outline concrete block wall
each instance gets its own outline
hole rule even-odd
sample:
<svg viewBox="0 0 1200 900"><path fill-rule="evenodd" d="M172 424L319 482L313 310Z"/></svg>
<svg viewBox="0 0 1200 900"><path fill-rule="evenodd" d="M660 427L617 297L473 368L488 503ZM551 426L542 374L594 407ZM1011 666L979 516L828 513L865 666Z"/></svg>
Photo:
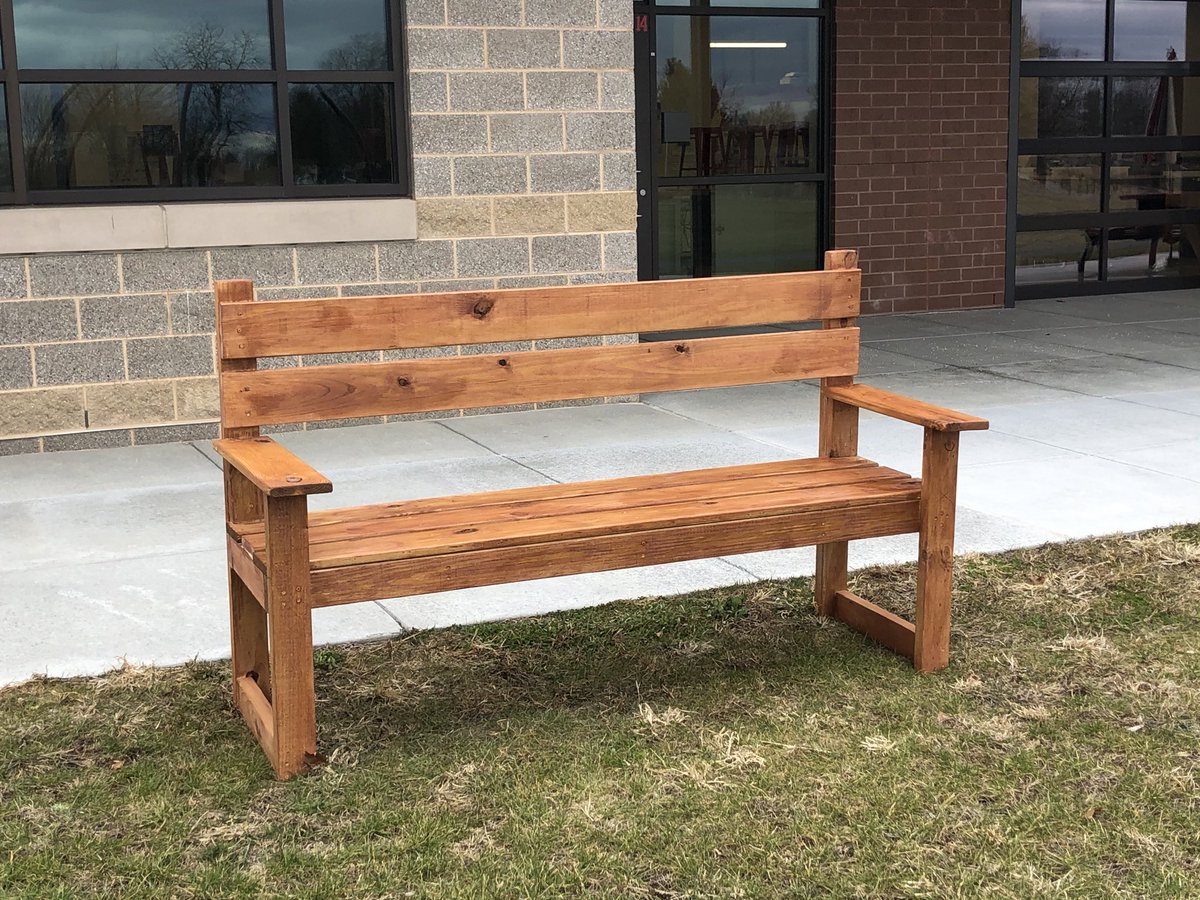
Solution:
<svg viewBox="0 0 1200 900"><path fill-rule="evenodd" d="M213 279L252 277L264 298L376 294L632 280L636 277L632 28L629 4L609 0L408 0L408 48L418 240L414 241L0 257L0 453L18 453L207 438L216 433Z"/></svg>
<svg viewBox="0 0 1200 900"><path fill-rule="evenodd" d="M864 270L864 310L872 313L942 310L1003 305L1004 291L1007 142L1009 119L1010 0L838 0L836 5L835 246L859 248Z"/></svg>

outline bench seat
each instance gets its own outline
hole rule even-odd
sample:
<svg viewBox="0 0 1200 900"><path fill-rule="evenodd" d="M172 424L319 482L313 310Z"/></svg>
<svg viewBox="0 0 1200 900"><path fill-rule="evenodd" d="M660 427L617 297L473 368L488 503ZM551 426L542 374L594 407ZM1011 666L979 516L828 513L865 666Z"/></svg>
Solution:
<svg viewBox="0 0 1200 900"><path fill-rule="evenodd" d="M515 574L536 572L540 577L619 568L818 543L916 531L919 523L920 481L858 456L796 460L398 502L309 513L308 537L314 606L402 596L512 580ZM228 531L240 550L262 572L266 567L266 537L263 523L231 523Z"/></svg>

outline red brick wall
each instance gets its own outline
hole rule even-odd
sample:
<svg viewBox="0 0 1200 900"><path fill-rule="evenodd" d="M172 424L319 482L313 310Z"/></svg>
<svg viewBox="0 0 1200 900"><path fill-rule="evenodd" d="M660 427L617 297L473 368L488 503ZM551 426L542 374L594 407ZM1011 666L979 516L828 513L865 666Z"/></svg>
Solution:
<svg viewBox="0 0 1200 900"><path fill-rule="evenodd" d="M835 247L860 249L864 274L864 312L898 312L1003 305L1004 283L1010 0L837 0L834 190Z"/></svg>

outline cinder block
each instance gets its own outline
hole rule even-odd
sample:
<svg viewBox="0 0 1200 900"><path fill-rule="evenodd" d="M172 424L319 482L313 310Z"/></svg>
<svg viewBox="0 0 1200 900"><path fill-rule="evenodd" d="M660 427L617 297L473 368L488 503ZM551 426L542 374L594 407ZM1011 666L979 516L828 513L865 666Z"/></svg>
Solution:
<svg viewBox="0 0 1200 900"><path fill-rule="evenodd" d="M417 284L410 282L386 282L373 284L355 285L343 285L341 291L342 297L360 297L405 295L417 293L419 289Z"/></svg>
<svg viewBox="0 0 1200 900"><path fill-rule="evenodd" d="M480 115L435 115L426 114L412 116L413 154L478 153L487 152L487 118Z"/></svg>
<svg viewBox="0 0 1200 900"><path fill-rule="evenodd" d="M447 75L439 72L411 72L408 79L411 108L415 113L432 112L444 112L448 110Z"/></svg>
<svg viewBox="0 0 1200 900"><path fill-rule="evenodd" d="M84 424L83 388L66 388L54 390L36 390L18 391L6 394L0 404L0 437L31 434L35 435L49 432L83 430Z"/></svg>
<svg viewBox="0 0 1200 900"><path fill-rule="evenodd" d="M202 423L198 424L168 425L133 429L133 444L138 445L176 443L195 441L214 440L219 436L219 427L217 423Z"/></svg>
<svg viewBox="0 0 1200 900"><path fill-rule="evenodd" d="M528 189L526 159L522 156L489 156L485 157L459 157L454 160L454 189L456 195L524 194Z"/></svg>
<svg viewBox="0 0 1200 900"><path fill-rule="evenodd" d="M172 386L169 382L149 382L145 383L123 383L89 386L85 391L85 406L87 410L89 427L108 428L137 424L158 423L175 420L174 396Z"/></svg>
<svg viewBox="0 0 1200 900"><path fill-rule="evenodd" d="M251 279L258 286L282 286L296 283L292 247L238 247L215 249L211 251L212 272L214 280Z"/></svg>
<svg viewBox="0 0 1200 900"><path fill-rule="evenodd" d="M534 155L530 157L531 188L534 193L564 193L597 191L601 187L600 166L600 156L596 154L550 154L546 155Z"/></svg>
<svg viewBox="0 0 1200 900"><path fill-rule="evenodd" d="M636 186L636 154L631 152L602 153L602 182L604 191L634 190Z"/></svg>
<svg viewBox="0 0 1200 900"><path fill-rule="evenodd" d="M28 289L25 268L25 259L21 257L6 256L0 258L0 299L13 299L24 298L28 296Z"/></svg>
<svg viewBox="0 0 1200 900"><path fill-rule="evenodd" d="M602 265L602 256L600 236L595 234L589 235L571 235L536 237L532 238L533 273L578 272L598 271Z"/></svg>
<svg viewBox="0 0 1200 900"><path fill-rule="evenodd" d="M493 72L473 73L450 73L449 78L449 88L450 106L451 110L474 111L518 110L524 108L523 79L522 74Z"/></svg>
<svg viewBox="0 0 1200 900"><path fill-rule="evenodd" d="M446 25L446 17L445 0L407 0L405 8L407 23L410 27L425 25Z"/></svg>
<svg viewBox="0 0 1200 900"><path fill-rule="evenodd" d="M633 150L635 146L634 139L634 116L632 112L569 112L566 118L567 144L569 149L578 150Z"/></svg>
<svg viewBox="0 0 1200 900"><path fill-rule="evenodd" d="M567 199L568 230L572 232L595 232L626 231L636 228L636 216L637 210L636 195L630 191L593 193L569 195Z"/></svg>
<svg viewBox="0 0 1200 900"><path fill-rule="evenodd" d="M48 301L7 301L0 304L0 345L13 345L76 340L78 336L75 302L71 300L52 300Z"/></svg>
<svg viewBox="0 0 1200 900"><path fill-rule="evenodd" d="M451 171L451 160L447 157L416 157L413 162L414 194L417 198L438 197L450 196L452 192Z"/></svg>
<svg viewBox="0 0 1200 900"><path fill-rule="evenodd" d="M121 341L94 341L90 342L38 346L34 348L34 360L37 385L63 385L122 381L126 377Z"/></svg>
<svg viewBox="0 0 1200 900"><path fill-rule="evenodd" d="M120 292L116 254L66 254L62 255L43 255L31 257L29 261L32 294L36 297L73 296L103 294L115 294Z"/></svg>
<svg viewBox="0 0 1200 900"><path fill-rule="evenodd" d="M0 391L6 391L32 387L33 381L32 352L29 347L1 347L0 352Z"/></svg>
<svg viewBox="0 0 1200 900"><path fill-rule="evenodd" d="M175 382L175 388L178 416L182 420L210 419L219 417L219 391L217 378L203 378L199 379L186 379Z"/></svg>
<svg viewBox="0 0 1200 900"><path fill-rule="evenodd" d="M130 446L132 442L132 433L128 428L107 430L87 431L56 435L48 435L43 438L44 452L55 452L113 448Z"/></svg>
<svg viewBox="0 0 1200 900"><path fill-rule="evenodd" d="M601 74L602 106L607 110L633 110L635 106L635 89L633 72L605 72Z"/></svg>
<svg viewBox="0 0 1200 900"><path fill-rule="evenodd" d="M633 70L633 31L586 31L572 30L563 32L563 62L565 67L571 69L610 69Z"/></svg>
<svg viewBox="0 0 1200 900"><path fill-rule="evenodd" d="M562 196L530 196L526 197L498 198L495 201L495 225L497 234L548 234L561 233L566 230L565 205Z"/></svg>
<svg viewBox="0 0 1200 900"><path fill-rule="evenodd" d="M597 9L595 0L526 0L526 23L531 26L551 26L592 27L596 25Z"/></svg>
<svg viewBox="0 0 1200 900"><path fill-rule="evenodd" d="M80 314L82 337L88 339L166 334L168 330L167 297L164 293L148 295L121 295L113 297L87 298L81 301Z"/></svg>
<svg viewBox="0 0 1200 900"><path fill-rule="evenodd" d="M561 48L560 33L556 31L525 29L518 30L494 29L487 32L487 64L490 68L513 69L556 68L561 65Z"/></svg>
<svg viewBox="0 0 1200 900"><path fill-rule="evenodd" d="M122 272L125 292L133 293L207 289L210 285L208 253L202 250L166 250L162 251L127 252L122 255Z"/></svg>
<svg viewBox="0 0 1200 900"><path fill-rule="evenodd" d="M562 114L557 113L515 113L490 116L491 149L495 152L506 153L525 153L541 151L561 151L564 147L564 126Z"/></svg>
<svg viewBox="0 0 1200 900"><path fill-rule="evenodd" d="M411 70L432 70L475 69L484 67L484 31L480 29L444 29L410 28L407 33L409 64Z"/></svg>
<svg viewBox="0 0 1200 900"><path fill-rule="evenodd" d="M599 75L595 72L530 72L525 75L526 83L528 108L535 110L560 110L569 109L580 110L597 109L599 105Z"/></svg>
<svg viewBox="0 0 1200 900"><path fill-rule="evenodd" d="M637 236L634 231L624 233L608 233L603 236L604 258L604 271L609 272L625 272L636 271L638 262Z"/></svg>
<svg viewBox="0 0 1200 900"><path fill-rule="evenodd" d="M215 372L214 364L213 341L211 336L197 335L193 336L134 339L127 341L129 377L133 379L156 379L211 375Z"/></svg>
<svg viewBox="0 0 1200 900"><path fill-rule="evenodd" d="M436 198L417 201L418 233L421 239L440 238L474 237L492 234L491 201L485 198Z"/></svg>
<svg viewBox="0 0 1200 900"><path fill-rule="evenodd" d="M465 278L523 274L530 272L528 239L522 238L492 238L475 240L462 240L457 242L458 276Z"/></svg>
<svg viewBox="0 0 1200 900"><path fill-rule="evenodd" d="M522 0L447 0L448 21L449 25L475 25L516 26L521 24Z"/></svg>
<svg viewBox="0 0 1200 900"><path fill-rule="evenodd" d="M569 279L564 275L540 275L532 276L500 278L497 286L502 289L535 288L567 285Z"/></svg>
<svg viewBox="0 0 1200 900"><path fill-rule="evenodd" d="M171 293L167 296L171 319L171 331L175 334L196 334L211 333L215 331L215 300L212 291Z"/></svg>
<svg viewBox="0 0 1200 900"><path fill-rule="evenodd" d="M376 264L374 244L331 244L327 245L311 245L297 247L296 253L298 280L299 284L339 284L345 282L360 282L377 280L378 276Z"/></svg>
<svg viewBox="0 0 1200 900"><path fill-rule="evenodd" d="M625 28L633 30L633 14L630 4L624 0L599 0L599 27L604 28Z"/></svg>
<svg viewBox="0 0 1200 900"><path fill-rule="evenodd" d="M453 277L454 270L452 242L444 240L436 241L421 240L414 242L390 242L379 245L379 258L381 275L384 280L416 282Z"/></svg>

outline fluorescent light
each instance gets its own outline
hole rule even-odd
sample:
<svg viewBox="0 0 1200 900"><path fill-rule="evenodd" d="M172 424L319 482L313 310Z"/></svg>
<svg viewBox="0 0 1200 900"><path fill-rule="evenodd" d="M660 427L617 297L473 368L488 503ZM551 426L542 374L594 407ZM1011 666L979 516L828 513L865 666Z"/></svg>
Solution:
<svg viewBox="0 0 1200 900"><path fill-rule="evenodd" d="M784 42L712 41L708 46L712 49L785 49L788 45Z"/></svg>

